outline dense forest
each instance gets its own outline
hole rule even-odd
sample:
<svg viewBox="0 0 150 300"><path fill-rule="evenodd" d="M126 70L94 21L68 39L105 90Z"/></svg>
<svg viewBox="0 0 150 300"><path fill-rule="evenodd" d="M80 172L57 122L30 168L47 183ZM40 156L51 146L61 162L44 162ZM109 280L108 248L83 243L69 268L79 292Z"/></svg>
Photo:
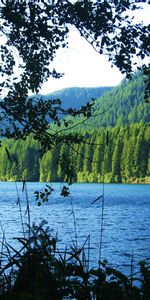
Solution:
<svg viewBox="0 0 150 300"><path fill-rule="evenodd" d="M149 104L143 102L144 87L142 77L137 73L132 81L125 81L111 91L107 92L101 97L96 100L94 106L94 115L85 122L80 118L76 121L79 125L74 128L74 133L82 137L82 143L78 144L59 144L43 154L40 150L40 144L33 139L32 136L25 141L19 140L3 140L0 150L0 180L20 180L24 178L29 181L62 181L67 180L70 182L102 182L103 180L106 182L150 182L150 127Z"/></svg>
<svg viewBox="0 0 150 300"><path fill-rule="evenodd" d="M91 126L96 128L101 126L104 127L109 126L113 127L117 125L117 126L121 126L129 124L129 125L135 123L142 121L142 122L147 123L150 121L150 115L149 111L150 107L149 103L144 102L144 85L143 76L136 72L132 80L124 79L118 87L114 87L111 91L107 91L106 93L96 100L94 107L95 110L92 117L86 122L85 126Z"/></svg>
<svg viewBox="0 0 150 300"><path fill-rule="evenodd" d="M91 130L87 132L82 130L82 134L85 138L85 143L68 145L63 144L56 147L41 156L39 144L30 137L25 143L22 141L15 141L11 140L3 142L0 153L0 180L21 180L21 178L25 178L29 181L63 181L65 180L83 182L102 182L103 180L106 182L142 182L149 180L150 172L150 157L149 153L150 145L150 129L149 124L145 124L141 123L129 126L110 128L101 128L96 131ZM7 153L7 149L9 149L9 154Z"/></svg>

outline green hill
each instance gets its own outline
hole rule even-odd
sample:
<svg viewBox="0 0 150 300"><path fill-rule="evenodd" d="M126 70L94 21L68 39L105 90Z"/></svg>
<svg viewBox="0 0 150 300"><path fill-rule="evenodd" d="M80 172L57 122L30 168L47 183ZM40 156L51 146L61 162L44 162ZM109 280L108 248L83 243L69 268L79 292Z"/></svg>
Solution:
<svg viewBox="0 0 150 300"><path fill-rule="evenodd" d="M105 126L110 126L114 127L129 124L137 123L141 121L145 123L150 122L150 104L144 102L144 84L142 76L140 74L136 74L131 81L125 79L121 84L110 91L105 93L104 95L96 100L94 107L95 113L94 111L93 116L86 124L92 125L94 127Z"/></svg>
<svg viewBox="0 0 150 300"><path fill-rule="evenodd" d="M144 83L140 74L136 74L131 81L125 80L117 87L110 91L108 91L96 100L94 105L94 109L91 117L87 120L82 117L76 119L74 122L80 124L72 129L71 133L76 134L83 139L79 145L74 143L68 144L59 144L41 156L39 151L40 147L39 143L31 137L24 141L4 140L0 149L0 180L21 180L22 177L29 181L60 181L97 182L129 182L150 182L150 111L149 113L150 104L144 102ZM7 154L6 147L9 151L10 155ZM64 134L70 133L68 129ZM62 131L63 127L58 129Z"/></svg>

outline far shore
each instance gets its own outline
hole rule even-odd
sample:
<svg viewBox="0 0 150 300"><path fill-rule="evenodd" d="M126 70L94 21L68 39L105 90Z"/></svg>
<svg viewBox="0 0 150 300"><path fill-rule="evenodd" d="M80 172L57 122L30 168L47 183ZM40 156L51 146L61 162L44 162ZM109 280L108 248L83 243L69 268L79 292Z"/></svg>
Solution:
<svg viewBox="0 0 150 300"><path fill-rule="evenodd" d="M130 179L129 181L117 182L107 182L109 181L105 182L106 181L102 182L103 181L99 182L95 182L83 181L75 181L71 184L76 183L97 183L104 184L102 183L109 184L150 184L150 177L148 176L149 177L142 178ZM23 182L23 180L18 180L18 179L16 180L12 178L10 179L0 179L0 182ZM45 182L48 183L60 183L58 182L62 183L67 184L67 182L57 181L52 181L50 182ZM35 183L37 182L42 183L42 181L36 181L24 180L27 182L35 182Z"/></svg>

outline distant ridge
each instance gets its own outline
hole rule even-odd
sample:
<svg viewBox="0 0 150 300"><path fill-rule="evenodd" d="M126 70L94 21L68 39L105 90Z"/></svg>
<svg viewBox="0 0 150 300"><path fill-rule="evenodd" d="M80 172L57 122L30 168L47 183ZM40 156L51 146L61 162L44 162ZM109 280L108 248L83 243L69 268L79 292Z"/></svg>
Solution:
<svg viewBox="0 0 150 300"><path fill-rule="evenodd" d="M50 93L46 95L39 95L44 99L50 99L59 98L62 102L62 107L65 108L65 109L70 107L78 109L79 108L92 100L92 98L96 99L102 96L105 92L110 91L114 88L110 86L111 87L89 87L91 88L85 87L72 87L63 89Z"/></svg>

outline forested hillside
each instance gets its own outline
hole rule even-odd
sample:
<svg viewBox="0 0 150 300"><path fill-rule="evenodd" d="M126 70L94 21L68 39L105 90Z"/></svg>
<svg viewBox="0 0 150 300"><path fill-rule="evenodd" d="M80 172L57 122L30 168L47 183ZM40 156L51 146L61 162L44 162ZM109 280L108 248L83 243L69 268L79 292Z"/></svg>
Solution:
<svg viewBox="0 0 150 300"><path fill-rule="evenodd" d="M142 78L139 74L136 74L132 81L125 81L111 91L106 93L95 102L93 115L86 121L82 123L83 119L81 118L76 121L82 124L73 128L73 132L82 137L83 142L79 144L60 144L43 154L40 151L40 145L31 137L25 141L3 140L0 150L0 180L20 180L24 178L29 181L63 181L67 180L71 182L102 182L103 180L106 182L150 182L150 121L149 104L144 102L143 98L144 94L144 86Z"/></svg>
<svg viewBox="0 0 150 300"><path fill-rule="evenodd" d="M130 124L142 121L142 122L146 123L150 121L150 105L144 101L144 84L143 77L138 73L134 75L133 80L124 80L120 85L116 87L111 91L105 93L102 97L98 98L95 104L95 111L92 118L86 123L95 127L104 126L111 126L113 127L117 125L120 126L127 124Z"/></svg>

